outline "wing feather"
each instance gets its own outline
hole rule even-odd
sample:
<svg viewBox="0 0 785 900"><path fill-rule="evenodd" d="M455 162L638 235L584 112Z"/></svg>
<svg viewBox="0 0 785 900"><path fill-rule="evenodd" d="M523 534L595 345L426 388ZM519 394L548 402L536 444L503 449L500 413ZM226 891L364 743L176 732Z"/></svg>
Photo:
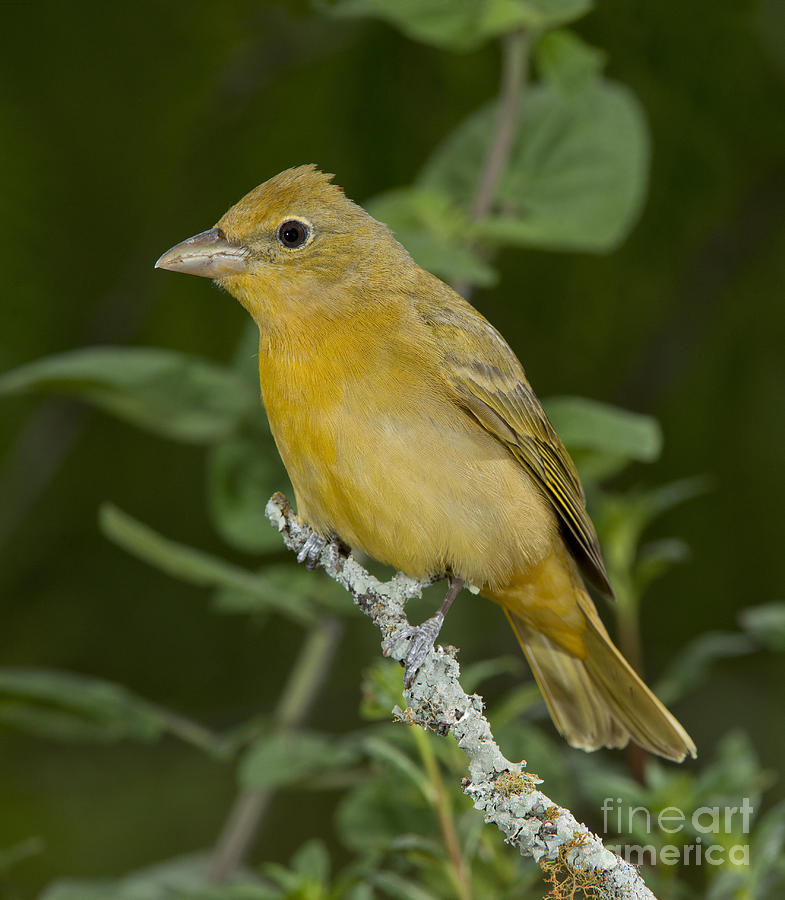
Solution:
<svg viewBox="0 0 785 900"><path fill-rule="evenodd" d="M475 309L452 292L449 298L441 296L439 304L422 304L418 309L423 319L435 332L435 343L443 354L443 370L459 405L486 430L505 445L516 460L530 472L546 494L558 516L567 543L588 581L608 595L612 593L596 533L585 507L585 495L573 462L553 428L527 380L520 362L501 336Z"/></svg>

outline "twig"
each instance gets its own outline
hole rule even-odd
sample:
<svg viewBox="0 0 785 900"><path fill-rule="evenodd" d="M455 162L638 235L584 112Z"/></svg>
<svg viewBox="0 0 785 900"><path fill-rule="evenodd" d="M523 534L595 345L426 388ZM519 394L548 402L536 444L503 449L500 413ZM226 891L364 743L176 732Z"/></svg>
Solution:
<svg viewBox="0 0 785 900"><path fill-rule="evenodd" d="M521 103L526 83L528 65L529 33L524 30L516 30L504 36L502 43L503 64L499 98L499 107L494 132L490 141L475 193L470 206L470 221L475 222L486 216L491 210L497 186L508 164L516 133L521 109ZM471 284L458 282L453 286L457 292L468 299L471 292Z"/></svg>
<svg viewBox="0 0 785 900"><path fill-rule="evenodd" d="M306 637L276 710L274 718L276 731L290 732L298 728L307 714L323 683L325 673L331 662L342 631L341 623L337 619L329 618L315 624ZM250 788L239 794L230 812L213 854L208 877L209 881L216 884L225 882L242 862L257 832L274 793L269 788Z"/></svg>
<svg viewBox="0 0 785 900"><path fill-rule="evenodd" d="M525 762L513 763L505 758L493 738L489 723L482 713L483 701L478 695L466 695L458 681L459 671L454 649L438 646L429 652L410 689L404 691L408 709L392 711L402 721L431 729L440 734L452 734L467 757L469 775L461 785L488 822L493 823L504 833L506 841L537 861L550 877L590 889L604 900L656 900L635 868L605 848L600 839L575 819L569 810L558 806L534 786L541 780L524 771ZM342 555L335 544L327 544L319 560L327 574L351 593L355 603L380 630L383 642L408 625L404 607L406 600L420 596L425 584L398 572L388 583L381 583L351 556ZM275 494L267 504L266 515L282 534L285 545L298 553L312 531L297 518L284 495ZM400 662L406 654L406 641L394 646L390 655Z"/></svg>
<svg viewBox="0 0 785 900"><path fill-rule="evenodd" d="M427 734L424 730L414 729L415 740L428 777L431 790L430 802L436 813L443 841L449 858L456 889L461 900L472 900L471 878L461 848L448 793L445 789L440 770Z"/></svg>
<svg viewBox="0 0 785 900"><path fill-rule="evenodd" d="M473 221L484 217L491 209L496 188L509 160L517 128L527 69L529 40L527 31L517 30L504 36L502 43L503 51L503 63L498 115L495 129L480 176L478 186L470 208L470 215Z"/></svg>

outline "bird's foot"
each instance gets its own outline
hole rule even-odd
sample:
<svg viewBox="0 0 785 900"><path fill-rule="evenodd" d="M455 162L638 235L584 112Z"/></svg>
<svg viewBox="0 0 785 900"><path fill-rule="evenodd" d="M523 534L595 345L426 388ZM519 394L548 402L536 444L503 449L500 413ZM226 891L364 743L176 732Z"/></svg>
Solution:
<svg viewBox="0 0 785 900"><path fill-rule="evenodd" d="M394 647L401 641L405 639L410 639L410 645L405 660L404 684L407 689L411 687L415 674L424 661L428 653L433 647L444 621L444 614L440 611L435 615L418 626L409 626L395 633L383 644L383 655L388 656Z"/></svg>
<svg viewBox="0 0 785 900"><path fill-rule="evenodd" d="M301 563L305 562L306 568L310 570L316 569L320 564L321 556L323 551L329 542L324 538L312 531L297 555L297 562Z"/></svg>
<svg viewBox="0 0 785 900"><path fill-rule="evenodd" d="M408 637L411 641L405 660L404 684L407 689L411 687L415 674L424 661L428 653L433 647L436 639L441 629L446 614L465 582L463 578L451 574L448 576L450 585L442 605L434 616L418 626L408 626L395 634L383 644L383 652L385 656L389 655L394 646L400 641Z"/></svg>

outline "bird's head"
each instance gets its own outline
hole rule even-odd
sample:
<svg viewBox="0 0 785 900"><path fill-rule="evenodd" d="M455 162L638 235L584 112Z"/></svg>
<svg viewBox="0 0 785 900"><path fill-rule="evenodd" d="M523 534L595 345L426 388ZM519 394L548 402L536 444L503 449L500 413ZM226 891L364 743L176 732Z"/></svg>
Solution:
<svg viewBox="0 0 785 900"><path fill-rule="evenodd" d="M251 191L236 204L212 228L176 244L156 261L156 267L212 278L237 298L261 326L268 325L290 312L306 313L308 306L350 312L352 304L370 299L391 271L412 262L387 229L345 196L342 190L312 164L286 170ZM351 289L361 282L361 290Z"/></svg>

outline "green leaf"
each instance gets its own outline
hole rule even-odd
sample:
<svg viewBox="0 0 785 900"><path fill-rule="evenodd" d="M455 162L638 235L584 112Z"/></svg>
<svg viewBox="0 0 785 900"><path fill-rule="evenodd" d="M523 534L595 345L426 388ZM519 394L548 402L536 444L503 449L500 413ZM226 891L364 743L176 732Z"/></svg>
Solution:
<svg viewBox="0 0 785 900"><path fill-rule="evenodd" d="M264 615L271 611L270 597L275 596L274 605L278 608L282 598L296 597L295 605L303 604L303 611L309 608L311 599L317 596L319 587L323 586L323 580L315 578L314 574L287 561L283 563L267 565L259 574L248 573L255 579L253 588L230 585L219 587L212 596L212 606L216 612L227 614ZM262 589L258 590L260 582Z"/></svg>
<svg viewBox="0 0 785 900"><path fill-rule="evenodd" d="M739 828L725 842L726 849L734 844L743 848L747 847L749 864L725 864L714 873L705 900L768 900L785 896L785 803L780 802L757 821L751 834ZM734 815L734 820L738 823L738 816Z"/></svg>
<svg viewBox="0 0 785 900"><path fill-rule="evenodd" d="M279 610L281 603L294 605L296 618L302 611L309 619L296 620L308 624L312 620L313 606L317 605L323 612L343 616L356 616L356 607L348 600L346 591L331 580L288 561L284 563L267 565L256 577L262 581L263 590L254 592L239 588L227 587L217 588L212 597L212 606L215 611L224 614L234 614L264 616L275 610ZM275 596L274 605L270 603L270 596Z"/></svg>
<svg viewBox="0 0 785 900"><path fill-rule="evenodd" d="M390 721L393 707L403 705L402 684L400 667L397 663L387 659L376 659L363 673L361 687L361 700L360 713L363 718L369 720L381 720Z"/></svg>
<svg viewBox="0 0 785 900"><path fill-rule="evenodd" d="M778 652L785 652L785 603L776 602L768 604L744 608L739 615L739 621L744 630L769 649Z"/></svg>
<svg viewBox="0 0 785 900"><path fill-rule="evenodd" d="M302 880L298 874L292 871L284 865L276 862L269 862L262 865L262 869L264 876L275 884L280 893L278 895L281 900L288 900L295 897L302 886Z"/></svg>
<svg viewBox="0 0 785 900"><path fill-rule="evenodd" d="M377 219L386 223L420 266L448 282L462 282L482 287L492 286L499 280L496 271L474 252L464 246L468 226L468 218L444 192L411 187L393 190L377 196L366 204L369 213Z"/></svg>
<svg viewBox="0 0 785 900"><path fill-rule="evenodd" d="M221 885L211 885L208 880L210 858L208 854L194 854L175 858L131 873L118 879L62 879L51 885L39 896L39 900L283 900L280 892L259 882L248 871L234 876L229 883Z"/></svg>
<svg viewBox="0 0 785 900"><path fill-rule="evenodd" d="M785 802L781 802L766 813L755 829L750 857L751 861L751 872L756 890L752 893L753 897L762 899L772 897L781 896L785 885Z"/></svg>
<svg viewBox="0 0 785 900"><path fill-rule="evenodd" d="M678 506L687 501L707 492L712 484L708 478L701 476L695 476L674 481L654 488L638 496L636 504L639 508L645 522L650 522L660 515Z"/></svg>
<svg viewBox="0 0 785 900"><path fill-rule="evenodd" d="M520 656L501 655L495 658L472 663L462 667L461 678L461 683L465 691L470 694L476 692L481 684L486 680L501 674L508 674L521 675L523 664Z"/></svg>
<svg viewBox="0 0 785 900"><path fill-rule="evenodd" d="M708 486L708 480L699 476L671 482L646 491L633 490L623 494L602 494L596 498L593 517L604 548L606 561L611 568L611 580L621 575L625 578L631 573L638 550L638 543L645 528L661 514L686 501L705 492Z"/></svg>
<svg viewBox="0 0 785 900"><path fill-rule="evenodd" d="M323 841L316 839L311 839L301 846L292 857L290 862L291 868L304 878L318 885L328 885L330 876L330 858Z"/></svg>
<svg viewBox="0 0 785 900"><path fill-rule="evenodd" d="M111 540L130 553L174 578L199 586L227 588L254 597L256 611L272 611L280 613L301 623L313 622L314 613L311 604L297 589L291 590L278 568L270 578L265 572L254 573L207 553L167 538L111 504L104 504L99 511L99 521L102 532Z"/></svg>
<svg viewBox="0 0 785 900"><path fill-rule="evenodd" d="M626 468L630 464L630 460L622 455L616 455L608 453L574 448L570 452L585 488L590 489L592 485L599 484L610 479Z"/></svg>
<svg viewBox="0 0 785 900"><path fill-rule="evenodd" d="M179 889L173 892L166 887L160 895L161 900L286 900L275 887L257 883L252 880L244 881L242 877L237 877L235 883L220 885L211 885L207 884L189 889ZM142 896L129 897L129 900L143 900ZM113 894L108 900L116 900ZM246 874L244 878L252 877Z"/></svg>
<svg viewBox="0 0 785 900"><path fill-rule="evenodd" d="M389 848L404 835L412 833L421 836L438 836L436 822L432 812L418 790L407 780L387 775L379 775L359 785L342 800L337 811L336 822L342 843L352 851L365 853Z"/></svg>
<svg viewBox="0 0 785 900"><path fill-rule="evenodd" d="M327 900L328 895L333 896L329 891L330 861L326 847L321 840L312 839L301 846L292 857L288 868L278 863L267 863L263 865L263 871L266 877L274 882L283 892L282 897L293 900Z"/></svg>
<svg viewBox="0 0 785 900"><path fill-rule="evenodd" d="M544 407L556 430L567 447L593 450L634 461L651 462L659 457L662 446L662 434L658 422L651 417L625 410L585 398L573 397L555 397L546 401Z"/></svg>
<svg viewBox="0 0 785 900"><path fill-rule="evenodd" d="M0 873L5 873L18 864L43 853L46 846L44 841L39 837L31 837L15 844L9 847L0 848Z"/></svg>
<svg viewBox="0 0 785 900"><path fill-rule="evenodd" d="M772 774L762 768L756 752L748 735L741 731L732 731L724 736L715 747L711 762L703 767L695 780L694 797L697 805L718 806L740 806L744 797L756 813L760 811L760 803L763 789L772 783ZM735 833L740 834L741 816L735 816L731 827Z"/></svg>
<svg viewBox="0 0 785 900"><path fill-rule="evenodd" d="M526 27L542 29L573 21L587 12L591 6L591 0L317 0L316 7L338 17L353 17L370 16L382 19L400 30L410 38L432 45L458 51L474 49L489 40L516 29Z"/></svg>
<svg viewBox="0 0 785 900"><path fill-rule="evenodd" d="M577 20L588 12L593 6L593 0L518 0L518 4L527 18L524 24L532 28L543 30L553 28Z"/></svg>
<svg viewBox="0 0 785 900"><path fill-rule="evenodd" d="M350 741L339 741L331 737L314 732L301 731L294 733L278 732L262 736L254 742L242 759L239 772L240 783L245 786L257 788L278 788L291 785L302 786L302 782L309 782L307 786L320 786L312 781L312 777L332 769L343 768L355 762L359 757L359 751L355 743Z"/></svg>
<svg viewBox="0 0 785 900"><path fill-rule="evenodd" d="M407 779L421 792L423 798L430 801L433 795L433 790L426 774L408 755L389 742L380 738L372 737L367 739L363 744L365 751L371 756L383 762L389 770L394 770Z"/></svg>
<svg viewBox="0 0 785 900"><path fill-rule="evenodd" d="M371 876L372 883L383 889L387 895L398 900L439 900L439 896L425 889L418 883L404 877L397 873L389 871L379 871Z"/></svg>
<svg viewBox="0 0 785 900"><path fill-rule="evenodd" d="M476 236L494 245L506 244L554 249L606 252L616 248L630 231L643 205L648 174L649 149L647 128L638 100L626 87L599 77L578 93L566 95L549 84L533 87L522 97L521 120L507 169L500 179L495 198L495 213L473 227ZM445 192L463 209L468 209L497 119L497 105L494 101L471 116L438 147L418 178L419 186Z"/></svg>
<svg viewBox="0 0 785 900"><path fill-rule="evenodd" d="M349 888L347 893L345 895L344 900L375 900L376 896L373 891L372 887L367 883L360 883Z"/></svg>
<svg viewBox="0 0 785 900"><path fill-rule="evenodd" d="M629 776L606 765L600 765L595 757L576 759L578 772L577 787L586 797L597 798L622 798L624 808L649 806L651 799L650 794L646 786L641 785ZM615 831L615 814L608 817L608 831ZM626 825L625 816L621 824ZM619 807L614 806L614 814Z"/></svg>
<svg viewBox="0 0 785 900"><path fill-rule="evenodd" d="M658 683L656 690L657 695L665 704L670 704L692 690L700 686L707 678L714 663L721 659L737 657L754 652L757 648L755 643L746 635L730 632L708 632L698 636L685 647L671 663Z"/></svg>
<svg viewBox="0 0 785 900"><path fill-rule="evenodd" d="M286 475L275 447L271 439L254 438L248 435L236 435L212 447L208 457L207 476L207 494L212 520L222 537L231 545L245 552L255 553L281 548L281 539L265 517L265 507L272 493L286 484Z"/></svg>
<svg viewBox="0 0 785 900"><path fill-rule="evenodd" d="M505 693L500 701L493 705L493 720L495 727L519 720L533 709L537 707L544 707L544 703L542 693L536 683L529 681L512 688Z"/></svg>
<svg viewBox="0 0 785 900"><path fill-rule="evenodd" d="M66 878L58 880L45 889L39 896L39 900L110 900L130 900L128 892L124 892L121 885L108 879L87 880ZM147 891L140 896L137 891L131 900L159 900L161 893Z"/></svg>
<svg viewBox="0 0 785 900"><path fill-rule="evenodd" d="M647 588L657 579L661 577L675 565L686 561L689 557L690 553L688 545L682 539L670 538L647 543L640 548L634 567L634 582L638 595L642 595Z"/></svg>
<svg viewBox="0 0 785 900"><path fill-rule="evenodd" d="M195 443L212 442L231 433L241 419L257 407L258 401L250 385L231 371L193 356L155 348L93 347L61 354L30 363L0 376L0 395L30 392L52 392L76 397L133 424L169 438Z"/></svg>
<svg viewBox="0 0 785 900"><path fill-rule="evenodd" d="M167 729L166 713L122 686L98 679L69 672L41 669L0 669L0 721L42 737L73 741L81 740L107 742L128 739L149 742L156 740Z"/></svg>
<svg viewBox="0 0 785 900"><path fill-rule="evenodd" d="M535 53L535 61L541 77L566 97L573 95L600 74L607 55L601 50L585 43L575 32L565 29L558 29L546 33L538 42Z"/></svg>

